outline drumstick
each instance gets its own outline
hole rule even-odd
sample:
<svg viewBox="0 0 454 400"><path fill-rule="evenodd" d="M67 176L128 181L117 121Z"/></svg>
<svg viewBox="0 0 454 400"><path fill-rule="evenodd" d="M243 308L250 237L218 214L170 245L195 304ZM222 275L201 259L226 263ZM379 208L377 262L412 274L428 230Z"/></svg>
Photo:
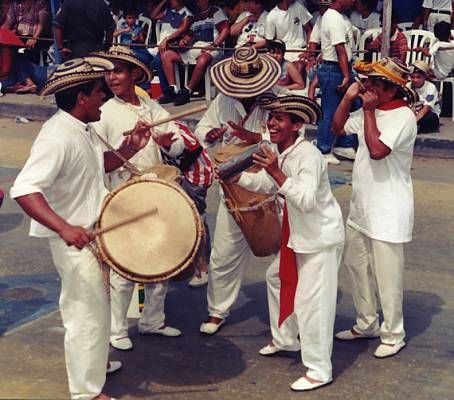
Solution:
<svg viewBox="0 0 454 400"><path fill-rule="evenodd" d="M358 84L363 91L367 91L364 85L358 77L355 77L354 79Z"/></svg>
<svg viewBox="0 0 454 400"><path fill-rule="evenodd" d="M123 226L134 222L147 216L156 214L159 210L155 207L132 217L127 218L121 221L119 221L108 226L93 230L93 236L97 236L118 228Z"/></svg>
<svg viewBox="0 0 454 400"><path fill-rule="evenodd" d="M182 118L189 115L204 111L208 108L208 106L204 104L197 107L192 108L182 112L174 114L170 116L154 122L148 124L148 125L150 129L158 125L160 125L177 119ZM131 130L123 133L124 136L127 136L131 134L133 130Z"/></svg>

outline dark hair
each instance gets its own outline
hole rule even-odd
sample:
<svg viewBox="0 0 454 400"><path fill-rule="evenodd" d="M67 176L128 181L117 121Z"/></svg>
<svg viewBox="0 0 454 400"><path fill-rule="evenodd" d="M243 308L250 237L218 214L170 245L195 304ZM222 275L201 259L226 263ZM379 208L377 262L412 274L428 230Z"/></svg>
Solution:
<svg viewBox="0 0 454 400"><path fill-rule="evenodd" d="M129 15L131 16L138 17L138 12L136 8L134 7L129 7L125 10L124 15L125 17Z"/></svg>
<svg viewBox="0 0 454 400"><path fill-rule="evenodd" d="M76 105L78 95L82 92L84 94L88 96L92 93L95 86L97 80L93 80L86 83L81 84L77 86L60 91L55 94L55 98L57 107L67 112L73 110Z"/></svg>
<svg viewBox="0 0 454 400"><path fill-rule="evenodd" d="M434 33L435 37L439 39L441 41L449 41L451 34L451 25L444 21L443 21L436 23L434 26Z"/></svg>
<svg viewBox="0 0 454 400"><path fill-rule="evenodd" d="M304 119L297 115L292 113L287 113L289 114L289 118L292 124L293 123L304 123Z"/></svg>
<svg viewBox="0 0 454 400"><path fill-rule="evenodd" d="M283 53L287 52L286 51L286 46L284 42L280 40L273 40L268 44L268 48L271 53L272 50L276 51L277 50Z"/></svg>

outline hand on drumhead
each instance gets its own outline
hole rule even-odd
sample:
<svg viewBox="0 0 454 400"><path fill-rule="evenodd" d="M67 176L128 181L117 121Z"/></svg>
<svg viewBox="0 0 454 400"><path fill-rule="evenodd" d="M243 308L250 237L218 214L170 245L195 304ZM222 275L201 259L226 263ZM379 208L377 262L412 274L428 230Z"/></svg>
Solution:
<svg viewBox="0 0 454 400"><path fill-rule="evenodd" d="M128 145L133 147L137 151L145 147L149 141L151 134L150 129L150 125L143 121L139 120L136 124L131 133L126 139Z"/></svg>
<svg viewBox="0 0 454 400"><path fill-rule="evenodd" d="M165 149L169 149L172 145L177 139L178 138L174 138L175 134L174 132L170 132L159 134L158 134L154 131L152 131L152 137L155 142L160 146L164 147Z"/></svg>
<svg viewBox="0 0 454 400"><path fill-rule="evenodd" d="M93 232L84 228L79 226L74 226L67 223L63 229L58 232L59 236L63 239L68 246L75 246L79 249L81 249L91 242L94 238Z"/></svg>
<svg viewBox="0 0 454 400"><path fill-rule="evenodd" d="M228 127L224 127L222 128L214 128L209 131L206 135L206 142L211 143L213 143L220 139L224 134L227 131Z"/></svg>

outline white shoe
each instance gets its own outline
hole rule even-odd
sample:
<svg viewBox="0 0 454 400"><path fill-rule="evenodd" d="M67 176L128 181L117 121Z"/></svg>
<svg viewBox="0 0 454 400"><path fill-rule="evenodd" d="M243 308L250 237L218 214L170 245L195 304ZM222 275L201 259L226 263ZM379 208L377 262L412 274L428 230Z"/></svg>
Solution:
<svg viewBox="0 0 454 400"><path fill-rule="evenodd" d="M337 165L341 164L340 163L340 161L331 153L326 153L328 154L323 154L323 156L325 160L328 164Z"/></svg>
<svg viewBox="0 0 454 400"><path fill-rule="evenodd" d="M378 358L384 358L392 356L396 354L406 346L405 342L403 341L398 344L392 345L383 344L383 343L378 346L374 353L374 356Z"/></svg>
<svg viewBox="0 0 454 400"><path fill-rule="evenodd" d="M198 277L195 273L194 275L188 283L189 286L195 288L201 287L205 286L208 282L208 272L202 271L200 277Z"/></svg>
<svg viewBox="0 0 454 400"><path fill-rule="evenodd" d="M263 356L267 356L275 354L283 350L279 348L273 344L267 344L267 345L263 347L259 350L259 354Z"/></svg>
<svg viewBox="0 0 454 400"><path fill-rule="evenodd" d="M222 320L218 323L211 323L213 322L202 323L200 327L200 332L208 335L212 335L216 333L225 322L225 320Z"/></svg>
<svg viewBox="0 0 454 400"><path fill-rule="evenodd" d="M177 337L179 336L183 333L178 329L168 326L163 327L156 330L148 330L139 326L138 330L140 334L156 334L168 337Z"/></svg>
<svg viewBox="0 0 454 400"><path fill-rule="evenodd" d="M335 338L339 339L340 340L345 340L347 341L359 339L372 339L377 338L380 336L375 334L373 335L367 335L360 333L357 332L353 333L352 329L349 330L339 331L339 332L335 334Z"/></svg>
<svg viewBox="0 0 454 400"><path fill-rule="evenodd" d="M306 377L301 377L291 385L291 389L295 391L306 391L315 389L326 385L332 382L332 379L329 380L325 382L320 382L312 383L307 380Z"/></svg>
<svg viewBox="0 0 454 400"><path fill-rule="evenodd" d="M133 344L129 337L120 337L122 338L112 339L110 341L111 346L115 348L116 349L125 351L130 350L133 348Z"/></svg>
<svg viewBox="0 0 454 400"><path fill-rule="evenodd" d="M334 148L333 149L333 153L337 156L350 160L355 160L356 156L356 151L351 147L336 147Z"/></svg>
<svg viewBox="0 0 454 400"><path fill-rule="evenodd" d="M110 374L117 371L122 367L122 363L119 361L109 361L108 366L106 372L108 374Z"/></svg>

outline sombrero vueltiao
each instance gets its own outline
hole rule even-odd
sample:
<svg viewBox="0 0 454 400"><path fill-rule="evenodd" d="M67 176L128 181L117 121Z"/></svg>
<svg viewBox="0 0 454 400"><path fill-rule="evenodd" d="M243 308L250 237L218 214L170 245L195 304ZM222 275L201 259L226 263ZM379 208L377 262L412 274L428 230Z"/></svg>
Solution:
<svg viewBox="0 0 454 400"><path fill-rule="evenodd" d="M313 100L307 97L298 95L277 96L271 93L266 93L258 98L258 104L262 107L270 111L290 113L296 115L302 119L305 124L311 124L316 125L323 115L321 107Z"/></svg>
<svg viewBox="0 0 454 400"><path fill-rule="evenodd" d="M87 57L83 58L76 58L60 64L47 81L39 94L42 96L50 95L97 79L104 78L105 74L110 71L113 70L114 66L109 60L98 57Z"/></svg>
<svg viewBox="0 0 454 400"><path fill-rule="evenodd" d="M218 62L211 67L210 72L211 79L216 87L225 95L236 98L250 98L261 94L267 91L273 87L279 79L281 75L281 67L277 61L269 55L263 54L258 54L256 49L249 47L241 47L236 49L232 57Z"/></svg>
<svg viewBox="0 0 454 400"><path fill-rule="evenodd" d="M388 57L386 57L374 63L357 62L353 67L359 74L369 77L378 78L393 83L403 94L405 99L409 105L414 104L418 99L417 93L405 85L409 82L410 71L406 66L398 60Z"/></svg>
<svg viewBox="0 0 454 400"><path fill-rule="evenodd" d="M410 69L411 73L416 72L414 71L419 71L427 75L431 68L430 65L421 60L417 60L411 65Z"/></svg>
<svg viewBox="0 0 454 400"><path fill-rule="evenodd" d="M108 51L103 51L92 53L94 55L99 57L103 57L111 61L118 61L131 64L141 69L142 73L134 83L138 84L151 81L153 78L152 72L147 65L138 59L130 48L125 46L119 45L114 45L110 47Z"/></svg>

